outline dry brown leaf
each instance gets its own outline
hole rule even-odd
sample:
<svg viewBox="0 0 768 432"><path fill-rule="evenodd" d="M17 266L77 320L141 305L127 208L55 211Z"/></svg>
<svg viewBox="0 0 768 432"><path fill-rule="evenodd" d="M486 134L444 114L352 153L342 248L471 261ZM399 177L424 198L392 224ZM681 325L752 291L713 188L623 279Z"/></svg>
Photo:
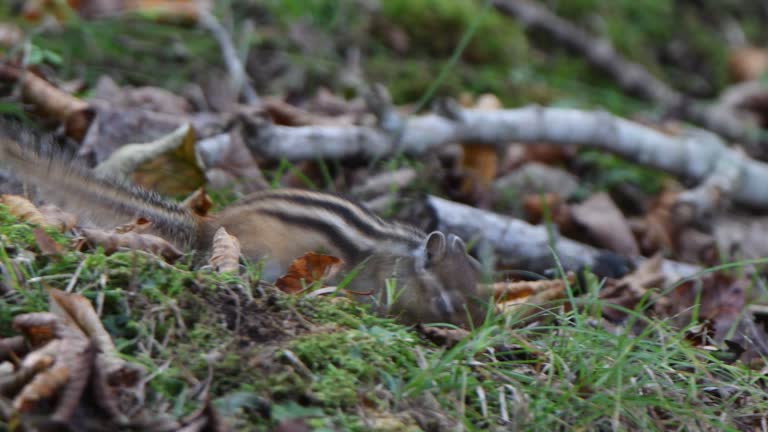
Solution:
<svg viewBox="0 0 768 432"><path fill-rule="evenodd" d="M240 244L237 238L226 231L224 227L220 227L216 232L213 239L213 244L212 253L208 263L219 273L230 272L238 272L239 268L239 261L241 253Z"/></svg>
<svg viewBox="0 0 768 432"><path fill-rule="evenodd" d="M45 230L40 227L35 227L33 230L33 234L36 243L42 254L48 256L54 255L58 256L63 252L63 248L61 244L57 243L50 235L45 232Z"/></svg>
<svg viewBox="0 0 768 432"><path fill-rule="evenodd" d="M343 260L337 257L309 252L292 262L286 274L280 278L275 282L275 286L285 292L293 294L301 292L308 286L316 282L322 282L331 278L339 272L343 265Z"/></svg>
<svg viewBox="0 0 768 432"><path fill-rule="evenodd" d="M529 163L539 163L549 165L563 164L571 160L577 153L577 148L574 146L567 146L558 144L540 143L529 143L525 144L512 144L508 146L504 160L500 163L502 172L507 172Z"/></svg>
<svg viewBox="0 0 768 432"><path fill-rule="evenodd" d="M106 254L110 254L122 250L139 250L151 253L162 257L167 261L172 262L182 256L182 252L164 239L150 234L138 234L133 232L123 233L124 234L109 232L97 229L82 229L83 234L87 241L95 246L100 246L104 248Z"/></svg>
<svg viewBox="0 0 768 432"><path fill-rule="evenodd" d="M612 279L606 279L599 297L608 303L632 310L647 293L648 289L659 288L665 283L666 279L661 270L663 258L660 253L642 262L635 270L618 280ZM602 312L604 317L613 322L623 321L626 317L626 313L615 308L605 307Z"/></svg>
<svg viewBox="0 0 768 432"><path fill-rule="evenodd" d="M523 207L530 222L536 224L541 223L547 215L548 220L557 225L559 231L565 235L571 234L574 230L574 225L570 207L557 193L548 193L544 194L535 194L524 197L523 202Z"/></svg>
<svg viewBox="0 0 768 432"><path fill-rule="evenodd" d="M70 376L69 368L65 366L56 366L35 376L30 383L23 387L20 393L14 398L13 405L15 409L21 412L25 412L31 410L40 400L48 398L52 396L66 383Z"/></svg>
<svg viewBox="0 0 768 432"><path fill-rule="evenodd" d="M416 329L428 339L437 345L448 348L452 348L467 337L470 334L467 330L459 328L452 328L442 327L426 326L419 324Z"/></svg>
<svg viewBox="0 0 768 432"><path fill-rule="evenodd" d="M5 205L8 209L9 213L23 221L42 226L47 226L47 221L35 205L25 198L17 195L0 195L0 204Z"/></svg>
<svg viewBox="0 0 768 432"><path fill-rule="evenodd" d="M565 286L564 280L556 280L521 281L509 282L499 282L491 285L491 289L494 294L494 301L497 303L519 303L532 296L550 290L564 290Z"/></svg>
<svg viewBox="0 0 768 432"><path fill-rule="evenodd" d="M496 178L498 165L498 153L495 146L473 143L462 143L463 152L459 164L465 175L459 190L462 196L482 197L487 195L491 182ZM498 110L502 108L502 104L495 95L485 94L479 97L474 109L483 110Z"/></svg>
<svg viewBox="0 0 768 432"><path fill-rule="evenodd" d="M16 394L39 373L50 367L54 361L53 357L45 355L38 355L36 356L27 356L24 363L18 366L12 373L6 374L0 374L0 394L7 395Z"/></svg>
<svg viewBox="0 0 768 432"><path fill-rule="evenodd" d="M203 217L208 216L209 211L213 207L213 203L209 195L205 193L205 189L202 187L196 190L183 201L182 205L190 210L199 216Z"/></svg>
<svg viewBox="0 0 768 432"><path fill-rule="evenodd" d="M190 194L200 187L205 183L205 175L200 166L198 158L195 152L195 134L191 128L179 147L136 168L132 176L133 183L166 195L177 196Z"/></svg>
<svg viewBox="0 0 768 432"><path fill-rule="evenodd" d="M672 217L672 210L676 203L679 192L669 189L664 191L657 197L649 210L642 219L631 221L630 225L638 241L638 243L644 255L652 255L658 252L665 252L673 250L673 238L676 227Z"/></svg>
<svg viewBox="0 0 768 432"><path fill-rule="evenodd" d="M582 203L570 206L570 211L573 221L593 242L596 246L610 250L626 256L640 256L640 251L627 221L622 213L607 193L601 192L592 196Z"/></svg>
<svg viewBox="0 0 768 432"><path fill-rule="evenodd" d="M50 300L50 311L56 315L61 321L67 325L72 325L81 330L86 337L91 341L99 352L108 353L117 353L116 349L109 334L103 326L90 301L83 296L77 293L69 293L56 289L49 289L48 292Z"/></svg>
<svg viewBox="0 0 768 432"><path fill-rule="evenodd" d="M45 221L45 225L56 229L60 232L65 232L75 227L77 223L77 217L70 213L64 211L52 204L46 204L39 207L38 209Z"/></svg>
<svg viewBox="0 0 768 432"><path fill-rule="evenodd" d="M66 134L80 143L85 135L95 115L95 111L91 108L90 104L59 89L44 79L28 71L6 64L0 64L0 80L17 81L21 87L22 98L44 117L54 118L65 124Z"/></svg>

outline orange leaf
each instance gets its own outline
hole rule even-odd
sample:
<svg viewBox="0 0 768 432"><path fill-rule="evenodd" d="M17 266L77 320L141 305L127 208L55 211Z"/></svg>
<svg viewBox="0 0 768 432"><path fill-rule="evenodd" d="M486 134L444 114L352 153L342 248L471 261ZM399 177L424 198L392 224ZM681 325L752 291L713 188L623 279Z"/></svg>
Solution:
<svg viewBox="0 0 768 432"><path fill-rule="evenodd" d="M276 286L283 291L289 293L297 293L303 291L305 287L315 282L322 282L331 278L337 274L343 265L343 260L337 257L309 252L292 262L286 274L275 282Z"/></svg>

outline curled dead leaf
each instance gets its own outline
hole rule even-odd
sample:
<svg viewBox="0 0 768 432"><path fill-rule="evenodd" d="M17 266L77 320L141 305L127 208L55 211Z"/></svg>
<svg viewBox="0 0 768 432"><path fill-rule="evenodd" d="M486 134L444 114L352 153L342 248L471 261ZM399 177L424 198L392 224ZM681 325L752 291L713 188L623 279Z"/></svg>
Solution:
<svg viewBox="0 0 768 432"><path fill-rule="evenodd" d="M70 376L70 369L65 366L56 366L35 376L30 383L23 387L22 391L14 398L13 405L15 409L21 412L29 411L41 400L52 396L66 383Z"/></svg>
<svg viewBox="0 0 768 432"><path fill-rule="evenodd" d="M23 100L31 105L44 116L54 118L64 123L67 135L79 142L83 139L95 115L95 111L91 108L90 104L63 91L42 78L29 71L7 64L0 64L0 80L16 81L20 85Z"/></svg>
<svg viewBox="0 0 768 432"><path fill-rule="evenodd" d="M216 232L213 239L213 244L212 253L208 263L219 273L230 272L237 272L239 269L239 261L241 253L240 244L237 238L226 231L224 227L220 227Z"/></svg>
<svg viewBox="0 0 768 432"><path fill-rule="evenodd" d="M282 291L293 294L301 292L308 286L316 282L322 282L331 278L337 274L341 269L343 265L343 260L333 256L309 252L298 258L292 262L286 274L277 280L274 284Z"/></svg>
<svg viewBox="0 0 768 432"><path fill-rule="evenodd" d="M8 209L9 213L23 221L42 226L47 226L47 222L45 218L34 204L24 197L16 195L0 195L0 204L5 205Z"/></svg>

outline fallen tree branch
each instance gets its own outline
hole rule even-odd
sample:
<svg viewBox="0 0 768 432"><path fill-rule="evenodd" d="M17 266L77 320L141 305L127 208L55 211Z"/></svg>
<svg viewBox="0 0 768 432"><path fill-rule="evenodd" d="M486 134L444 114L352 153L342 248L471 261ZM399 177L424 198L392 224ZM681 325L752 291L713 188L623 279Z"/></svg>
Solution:
<svg viewBox="0 0 768 432"><path fill-rule="evenodd" d="M603 150L622 156L628 160L665 171L679 177L699 183L711 176L720 167L728 169L730 182L722 191L731 191L731 199L738 203L761 208L768 208L768 194L764 193L768 178L768 165L748 158L729 148L715 135L710 134L706 140L695 135L670 136L656 130L602 111L586 111L564 108L544 108L535 106L513 109L491 111L463 109L454 105L443 105L441 115L433 114L408 118L397 145L391 135L379 129L360 126L335 127L331 126L283 127L250 118L246 123L244 138L250 150L260 156L276 159L306 160L357 157L378 158L401 150L408 153L420 154L451 143L466 142L477 144L505 145L510 142L541 143L568 145L576 144Z"/></svg>
<svg viewBox="0 0 768 432"><path fill-rule="evenodd" d="M494 0L493 4L500 13L514 17L525 27L539 29L546 32L563 45L580 54L594 66L606 72L626 91L656 103L687 120L702 126L728 138L752 146L757 154L765 153L755 146L760 143L762 134L760 128L752 122L745 122L742 115L726 106L714 105L691 99L654 77L641 66L626 59L616 51L608 40L596 38L569 22L559 17L540 4L525 0Z"/></svg>
<svg viewBox="0 0 768 432"><path fill-rule="evenodd" d="M495 213L446 200L435 196L428 196L427 203L434 213L440 230L458 235L470 242L474 239L482 238L493 246L502 264L536 272L557 266L550 247L550 234L545 226L535 226L521 220L500 215ZM565 271L574 271L585 266L594 268L600 264L601 257L605 255L605 251L560 236L554 232L554 251ZM703 269L693 265L666 260L662 263L662 272L670 282L691 276ZM644 261L643 257L631 257L637 265Z"/></svg>

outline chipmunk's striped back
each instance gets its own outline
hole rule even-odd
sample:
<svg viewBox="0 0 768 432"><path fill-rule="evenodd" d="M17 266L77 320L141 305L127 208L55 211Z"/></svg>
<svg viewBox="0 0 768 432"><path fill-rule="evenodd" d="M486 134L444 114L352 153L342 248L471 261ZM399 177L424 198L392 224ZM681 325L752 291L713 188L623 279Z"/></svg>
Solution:
<svg viewBox="0 0 768 432"><path fill-rule="evenodd" d="M293 258L309 250L322 250L340 257L352 265L375 253L382 254L408 255L419 246L426 236L423 232L408 226L384 221L367 209L343 198L330 194L294 189L282 189L254 193L229 207L215 217L215 221L240 239L248 256L268 256L272 258L272 273L283 271Z"/></svg>

